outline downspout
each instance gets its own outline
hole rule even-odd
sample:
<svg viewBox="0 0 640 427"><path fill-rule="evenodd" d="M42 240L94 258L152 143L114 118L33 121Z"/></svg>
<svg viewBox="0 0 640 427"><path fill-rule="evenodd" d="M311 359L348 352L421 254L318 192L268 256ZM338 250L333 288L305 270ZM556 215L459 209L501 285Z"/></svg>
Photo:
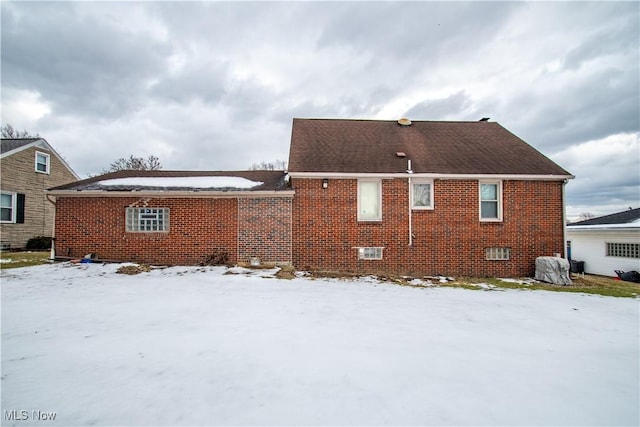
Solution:
<svg viewBox="0 0 640 427"><path fill-rule="evenodd" d="M567 248L566 227L566 214L565 191L565 187L568 181L565 179L562 184L562 215L563 237L563 258L567 260Z"/></svg>
<svg viewBox="0 0 640 427"><path fill-rule="evenodd" d="M55 259L55 241L56 219L56 201L55 201L51 199L49 194L45 194L47 201L48 201L53 205L54 211L53 220L51 245L50 254L50 260L54 261Z"/></svg>
<svg viewBox="0 0 640 427"><path fill-rule="evenodd" d="M408 246L412 246L413 242L412 223L412 203L411 199L412 189L411 175L413 172L411 168L411 160L408 160L408 166L407 170L408 178L408 218Z"/></svg>

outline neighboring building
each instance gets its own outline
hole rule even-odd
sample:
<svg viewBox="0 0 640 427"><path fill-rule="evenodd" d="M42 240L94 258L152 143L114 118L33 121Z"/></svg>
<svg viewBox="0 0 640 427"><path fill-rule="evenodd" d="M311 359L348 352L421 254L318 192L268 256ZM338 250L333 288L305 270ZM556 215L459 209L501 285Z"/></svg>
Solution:
<svg viewBox="0 0 640 427"><path fill-rule="evenodd" d="M29 239L38 236L51 237L53 233L54 207L45 194L46 189L78 180L78 176L44 138L26 138L22 139L1 139L0 174L0 237L2 249L23 249Z"/></svg>
<svg viewBox="0 0 640 427"><path fill-rule="evenodd" d="M640 208L636 208L609 215L572 223L567 226L567 237L571 260L584 261L584 269L586 273L610 276L616 276L615 270L628 271L640 271Z"/></svg>
<svg viewBox="0 0 640 427"><path fill-rule="evenodd" d="M94 252L99 258L160 264L197 264L216 251L226 252L230 263L247 262L255 256L263 262L290 263L300 269L398 274L489 276L530 276L534 274L536 256L564 254L564 183L573 176L498 124L491 122L451 122L294 119L293 124L288 175L281 171L200 172L131 171L111 174L52 189L57 199L56 226L56 247L58 256L80 257ZM219 181L238 177L251 182L223 187ZM197 186L187 177L199 177ZM179 179L161 184L161 179ZM134 181L112 181L123 178Z"/></svg>
<svg viewBox="0 0 640 427"><path fill-rule="evenodd" d="M126 170L95 177L53 189L49 193L56 196L56 256L79 258L91 253L100 259L138 262L162 265L195 265L224 256L231 263L248 262L255 257L262 263L291 264L291 211L293 192L287 187L284 171L199 172L195 171L142 171Z"/></svg>
<svg viewBox="0 0 640 427"><path fill-rule="evenodd" d="M564 183L573 176L497 123L488 121L468 122L395 121L294 119L288 168L295 196L293 200L293 263L299 269L310 269L476 276L530 276L534 274L536 257L564 254Z"/></svg>

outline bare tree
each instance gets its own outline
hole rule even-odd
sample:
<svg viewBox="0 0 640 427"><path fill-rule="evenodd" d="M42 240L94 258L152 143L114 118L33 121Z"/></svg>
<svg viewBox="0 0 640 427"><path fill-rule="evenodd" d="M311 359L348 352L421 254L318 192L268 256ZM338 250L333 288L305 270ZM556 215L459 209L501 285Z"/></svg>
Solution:
<svg viewBox="0 0 640 427"><path fill-rule="evenodd" d="M274 160L276 161L268 162L255 163L251 166L250 170L286 170L287 166L287 162L283 160Z"/></svg>
<svg viewBox="0 0 640 427"><path fill-rule="evenodd" d="M16 130L12 125L7 123L7 124L2 126L1 131L2 138L14 139L29 138L37 138L41 137L36 132L35 136L26 130L20 131Z"/></svg>
<svg viewBox="0 0 640 427"><path fill-rule="evenodd" d="M579 215L578 221L588 220L589 219L594 218L594 216L592 213L588 212L584 212Z"/></svg>
<svg viewBox="0 0 640 427"><path fill-rule="evenodd" d="M159 170L163 168L158 157L151 155L147 158L130 156L127 158L120 158L110 164L109 170L103 170L103 173L113 172L123 170Z"/></svg>

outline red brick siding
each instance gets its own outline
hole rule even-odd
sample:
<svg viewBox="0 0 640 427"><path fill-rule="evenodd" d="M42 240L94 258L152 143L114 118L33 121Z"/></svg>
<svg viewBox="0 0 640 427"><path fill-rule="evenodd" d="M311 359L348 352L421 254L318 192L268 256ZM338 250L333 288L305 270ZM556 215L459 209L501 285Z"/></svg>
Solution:
<svg viewBox="0 0 640 427"><path fill-rule="evenodd" d="M253 199L240 199L238 214L238 262L249 262L251 257L258 257L261 262L276 263L291 263L292 202L291 198L257 198Z"/></svg>
<svg viewBox="0 0 640 427"><path fill-rule="evenodd" d="M191 199L165 198L85 198L59 197L56 206L56 252L58 256L81 257L88 253L95 253L100 259L106 259L168 265L195 265L203 261L216 250L223 250L229 253L230 262L237 262L238 199L215 199L195 198ZM136 232L126 232L125 227L125 211L127 207L144 207L170 208L169 231L148 233Z"/></svg>
<svg viewBox="0 0 640 427"><path fill-rule="evenodd" d="M383 195L383 220L377 223L357 222L357 180L329 179L329 187L323 190L320 179L291 179L295 193L293 211L293 261L296 268L428 275L439 274L459 276L533 276L536 256L563 253L562 183L554 181L503 181L503 221L498 223L479 222L478 180L434 180L434 210L414 210L412 214L413 246L408 246L408 183L406 179L390 179L382 181ZM358 260L357 246L384 246L383 260ZM507 261L485 261L486 247L511 247L511 258Z"/></svg>

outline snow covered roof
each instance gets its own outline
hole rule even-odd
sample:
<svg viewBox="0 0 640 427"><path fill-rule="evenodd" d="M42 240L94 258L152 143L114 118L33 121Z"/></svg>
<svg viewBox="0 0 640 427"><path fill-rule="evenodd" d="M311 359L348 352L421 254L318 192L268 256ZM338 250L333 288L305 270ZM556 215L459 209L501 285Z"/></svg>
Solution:
<svg viewBox="0 0 640 427"><path fill-rule="evenodd" d="M104 180L98 182L98 185L109 187L126 187L130 186L141 187L178 188L190 188L207 189L214 188L218 189L222 188L237 189L250 189L264 184L263 182L250 180L242 177L230 176L194 176L192 177L140 177L118 178Z"/></svg>
<svg viewBox="0 0 640 427"><path fill-rule="evenodd" d="M192 192L226 192L281 191L288 190L284 171L150 171L124 170L86 179L73 183L49 189L51 193L58 195L64 195L70 192L89 192L93 193L110 192L130 192L134 191L169 192L187 191Z"/></svg>
<svg viewBox="0 0 640 427"><path fill-rule="evenodd" d="M627 224L640 221L640 208L636 208L634 209L630 208L627 210L607 215L588 219L570 224L568 225L572 227L578 226L597 225Z"/></svg>

